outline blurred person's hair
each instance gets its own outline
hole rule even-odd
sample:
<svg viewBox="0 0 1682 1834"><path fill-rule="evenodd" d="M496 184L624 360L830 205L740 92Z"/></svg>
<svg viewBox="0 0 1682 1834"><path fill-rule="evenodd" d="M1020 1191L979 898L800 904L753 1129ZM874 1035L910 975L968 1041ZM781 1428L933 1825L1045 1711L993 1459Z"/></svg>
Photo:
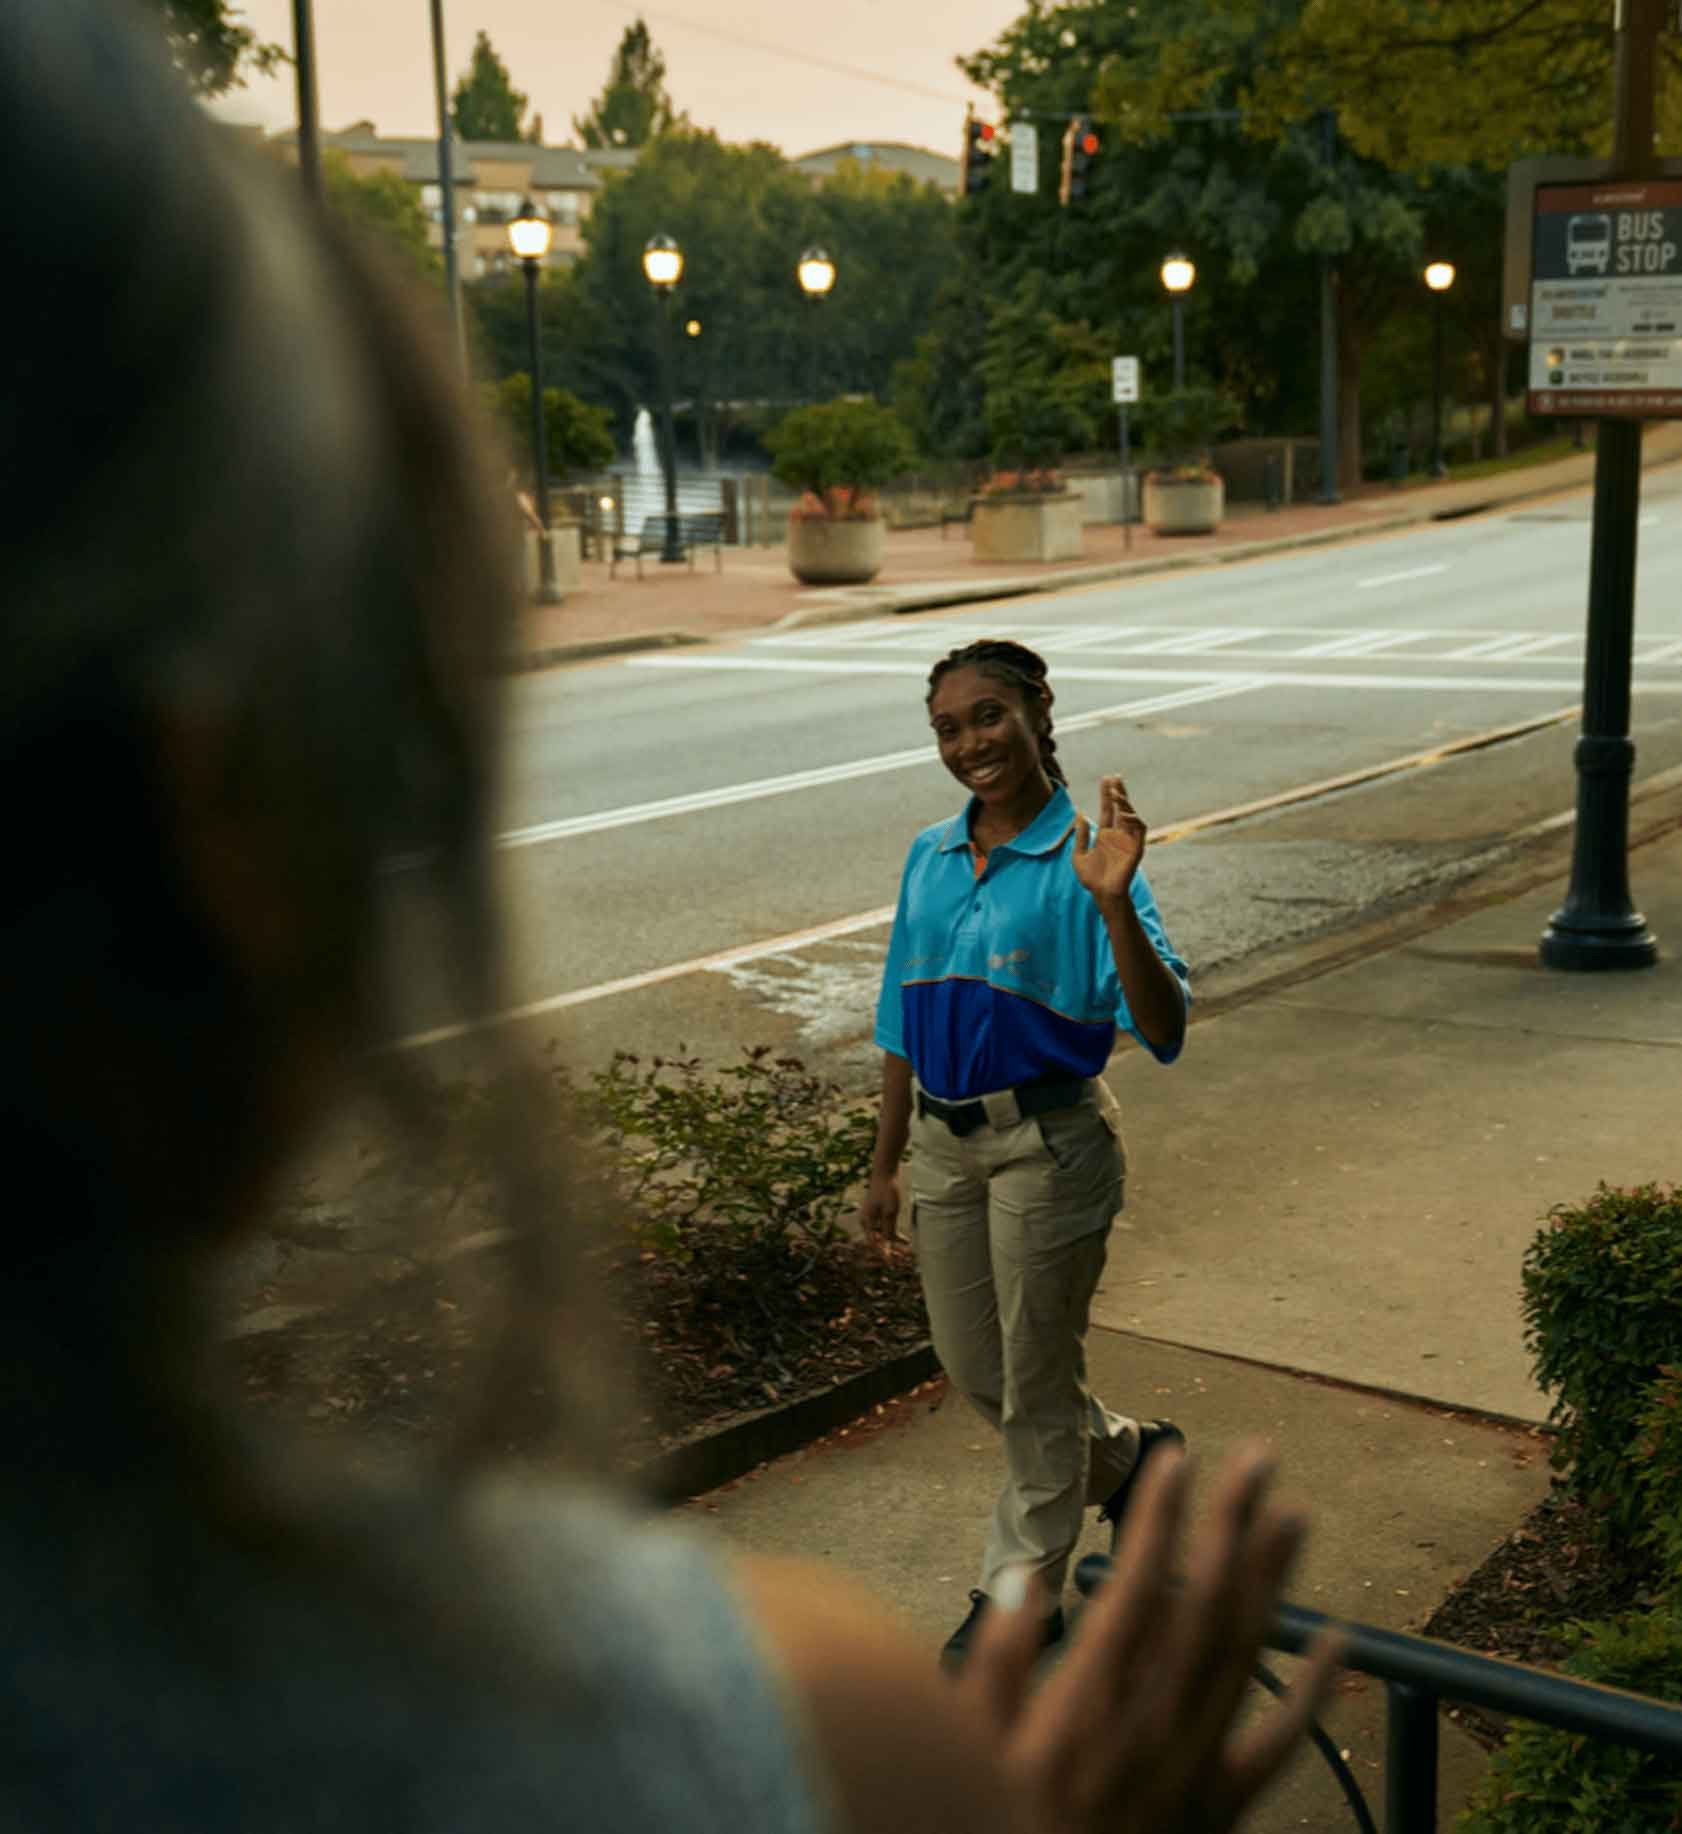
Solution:
<svg viewBox="0 0 1682 1834"><path fill-rule="evenodd" d="M0 42L0 139L9 198L0 228L10 279L0 383L0 538L5 661L0 670L0 792L9 865L0 899L0 1162L11 1219L0 1277L0 1415L19 1463L88 1455L63 1437L73 1419L116 1460L155 1456L152 1428L198 1374L171 1365L193 1265L274 1168L274 1069L301 1037L390 1083L400 1060L379 1050L397 1026L386 926L394 856L423 860L403 895L427 897L456 1020L476 1021L499 1003L486 827L494 775L494 676L513 618L515 545L437 318L304 196L297 175L248 152L198 108L112 0L56 0L9 9ZM515 1293L535 1308L560 1220L513 1107L500 1164L514 1221ZM207 914L206 870L235 909L244 898L275 972L257 975ZM544 1332L535 1315L517 1328L490 1412L542 1385L528 1366ZM183 841L189 803L241 843L209 868ZM499 1047L479 1033L481 1073Z"/></svg>

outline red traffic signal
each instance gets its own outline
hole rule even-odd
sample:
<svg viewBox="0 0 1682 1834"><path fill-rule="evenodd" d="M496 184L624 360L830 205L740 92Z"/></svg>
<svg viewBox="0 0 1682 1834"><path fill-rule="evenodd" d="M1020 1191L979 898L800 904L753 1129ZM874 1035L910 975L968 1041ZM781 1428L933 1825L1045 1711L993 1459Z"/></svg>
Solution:
<svg viewBox="0 0 1682 1834"><path fill-rule="evenodd" d="M975 196L985 188L991 163L996 154L993 144L997 133L993 124L982 121L970 113L965 120L964 139L960 163L960 197Z"/></svg>

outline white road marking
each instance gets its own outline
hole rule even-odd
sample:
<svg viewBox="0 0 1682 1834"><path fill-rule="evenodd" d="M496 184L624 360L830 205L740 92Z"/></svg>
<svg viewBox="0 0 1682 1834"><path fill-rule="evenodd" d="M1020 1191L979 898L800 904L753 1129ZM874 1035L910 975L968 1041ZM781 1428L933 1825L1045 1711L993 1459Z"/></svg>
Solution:
<svg viewBox="0 0 1682 1834"><path fill-rule="evenodd" d="M932 741L915 748L712 789L525 827L498 834L495 845L504 850L538 846L623 827L831 785L875 774L929 764L934 756ZM1249 676L1234 676L1211 682L1205 675L1193 685L1058 719L1059 735L1082 731L1122 718L1134 717L1247 693L1261 684ZM873 668L896 665L854 665Z"/></svg>
<svg viewBox="0 0 1682 1834"><path fill-rule="evenodd" d="M1448 563L1438 563L1372 577L1357 582L1357 589L1372 589L1438 575L1448 570Z"/></svg>
<svg viewBox="0 0 1682 1834"><path fill-rule="evenodd" d="M1273 687L1331 688L1393 692L1559 693L1558 678L1442 674L1393 675L1249 669L1239 679L1246 689ZM663 656L631 659L626 666L663 669L800 673L921 675L921 671L885 660L877 662L825 658L759 657L738 653L703 657ZM1064 665L1057 670L1057 682L1211 683L1218 679L1207 669L1137 668ZM1682 693L1682 681L1638 682L1638 691L1650 693ZM1564 665L1572 658L1531 658L1531 662ZM1445 661L1449 657L1430 657L1420 661ZM1514 639L1511 632L1498 640L1504 642Z"/></svg>
<svg viewBox="0 0 1682 1834"><path fill-rule="evenodd" d="M1315 659L1333 657L1363 656L1399 649L1407 644L1421 642L1435 633L1428 632L1358 631L1332 638L1291 652L1298 659Z"/></svg>
<svg viewBox="0 0 1682 1834"><path fill-rule="evenodd" d="M895 907L887 906L798 932L587 987L504 1010L486 1021L449 1024L400 1039L394 1048L410 1050L424 1049L463 1038L488 1025L501 1025L541 1017L624 993L630 993L699 972L728 970L759 959L891 922Z"/></svg>

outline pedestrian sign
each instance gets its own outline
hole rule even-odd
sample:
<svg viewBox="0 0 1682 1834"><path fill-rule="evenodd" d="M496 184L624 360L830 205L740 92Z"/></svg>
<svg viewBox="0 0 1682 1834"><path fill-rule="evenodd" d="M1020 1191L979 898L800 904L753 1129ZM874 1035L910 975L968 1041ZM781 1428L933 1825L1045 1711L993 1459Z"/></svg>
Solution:
<svg viewBox="0 0 1682 1834"><path fill-rule="evenodd" d="M1114 357L1112 364L1112 401L1114 405L1134 404L1139 401L1139 359L1135 356Z"/></svg>
<svg viewBox="0 0 1682 1834"><path fill-rule="evenodd" d="M1038 148L1037 130L1031 123L1018 120L1010 124L1010 152L1011 186L1013 193L1038 194L1039 185Z"/></svg>

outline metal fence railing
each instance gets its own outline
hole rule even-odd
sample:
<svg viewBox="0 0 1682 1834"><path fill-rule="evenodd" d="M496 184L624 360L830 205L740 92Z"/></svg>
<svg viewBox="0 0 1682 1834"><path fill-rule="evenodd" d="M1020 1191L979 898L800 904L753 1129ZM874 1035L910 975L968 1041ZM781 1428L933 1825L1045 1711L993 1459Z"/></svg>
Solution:
<svg viewBox="0 0 1682 1834"><path fill-rule="evenodd" d="M1473 1706L1682 1762L1682 1707L1483 1655L1420 1636L1337 1619L1287 1602L1276 1610L1266 1638L1268 1648L1299 1656L1323 1632L1334 1629L1347 1640L1342 1666L1382 1681L1388 1693L1383 1834L1436 1834L1440 1704ZM1361 1790L1332 1747L1329 1756L1360 1827L1367 1831L1375 1826ZM1077 1585L1088 1594L1100 1584L1110 1568L1104 1556L1088 1556L1077 1572ZM1264 1668L1258 1677L1276 1685Z"/></svg>

